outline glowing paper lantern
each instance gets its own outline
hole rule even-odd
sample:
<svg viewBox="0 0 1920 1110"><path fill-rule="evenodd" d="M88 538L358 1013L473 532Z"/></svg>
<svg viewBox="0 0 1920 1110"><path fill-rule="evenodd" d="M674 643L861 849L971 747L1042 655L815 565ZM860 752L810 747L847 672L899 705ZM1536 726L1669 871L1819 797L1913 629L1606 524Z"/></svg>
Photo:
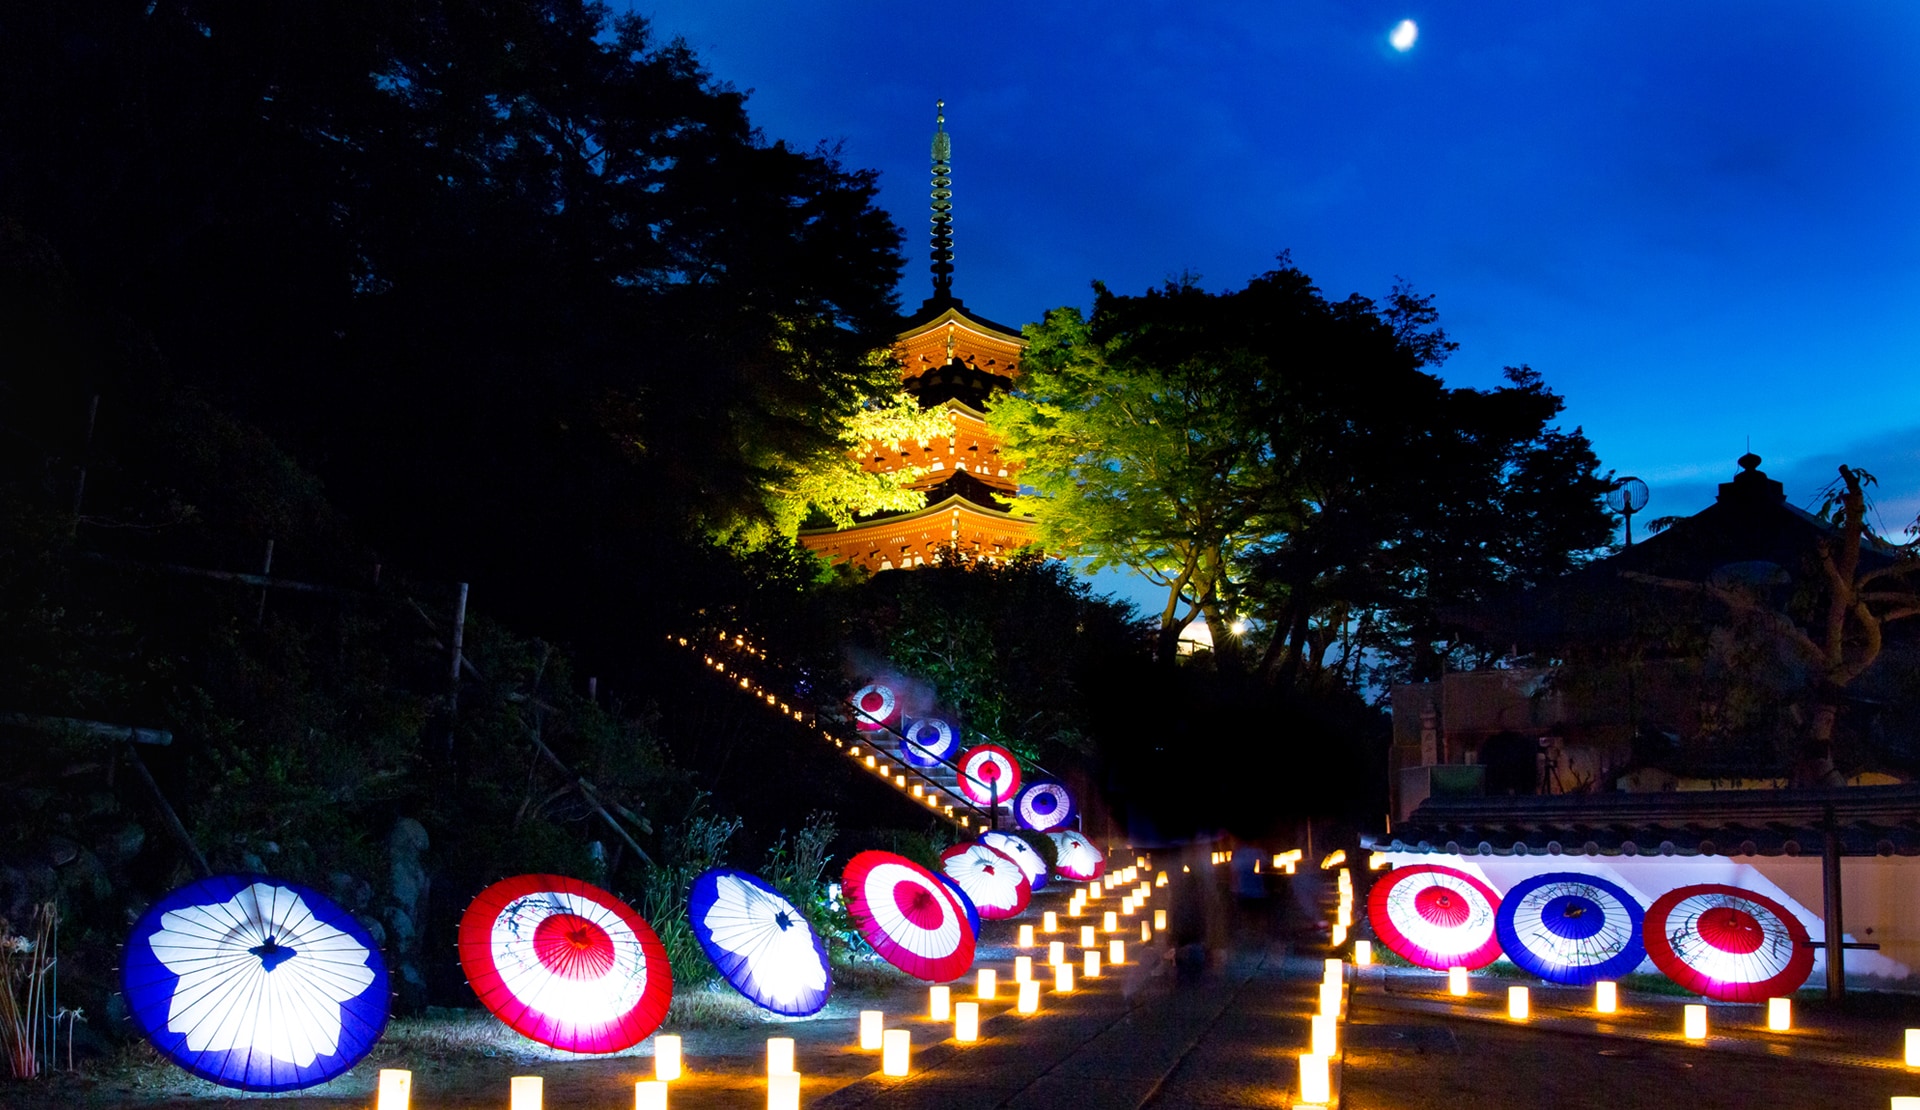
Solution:
<svg viewBox="0 0 1920 1110"><path fill-rule="evenodd" d="M1337 957L1331 957L1323 959L1323 981L1344 981L1344 961Z"/></svg>
<svg viewBox="0 0 1920 1110"><path fill-rule="evenodd" d="M874 1010L862 1010L859 1019L859 1046L861 1050L872 1051L880 1049L882 1042L884 1015L882 1011Z"/></svg>
<svg viewBox="0 0 1920 1110"><path fill-rule="evenodd" d="M860 933L877 954L908 974L928 981L950 981L962 975L973 962L975 945L959 900L939 879L915 862L894 854L869 850L852 857L842 877L848 911Z"/></svg>
<svg viewBox="0 0 1920 1110"><path fill-rule="evenodd" d="M1021 924L1019 929L1016 947L1029 948L1034 946L1034 927L1030 924Z"/></svg>
<svg viewBox="0 0 1920 1110"><path fill-rule="evenodd" d="M1089 948L1093 947L1097 944L1096 931L1093 926L1082 926L1080 936L1080 946L1084 948Z"/></svg>
<svg viewBox="0 0 1920 1110"><path fill-rule="evenodd" d="M1096 949L1089 949L1084 954L1084 974L1086 978L1096 978L1100 976L1101 960L1101 953Z"/></svg>
<svg viewBox="0 0 1920 1110"><path fill-rule="evenodd" d="M409 1110L412 1072L404 1069L381 1069L378 1074L377 1099L376 1110Z"/></svg>
<svg viewBox="0 0 1920 1110"><path fill-rule="evenodd" d="M1768 1028L1773 1031L1787 1031L1791 1029L1791 999L1776 997L1768 999Z"/></svg>
<svg viewBox="0 0 1920 1110"><path fill-rule="evenodd" d="M1140 938L1142 943L1150 942L1152 935L1152 927L1149 922L1143 920L1141 923Z"/></svg>
<svg viewBox="0 0 1920 1110"><path fill-rule="evenodd" d="M1907 1029L1905 1032L1904 1051L1904 1064L1910 1068L1920 1068L1920 1029Z"/></svg>
<svg viewBox="0 0 1920 1110"><path fill-rule="evenodd" d="M167 894L141 917L131 933L123 955L122 984L134 1023L162 1054L187 1071L218 1084L253 1091L292 1091L328 1081L355 1065L380 1037L387 1019L388 979L378 946L349 913L309 887L263 876L220 875L195 882Z"/></svg>
<svg viewBox="0 0 1920 1110"><path fill-rule="evenodd" d="M1448 988L1451 995L1462 998L1468 994L1468 977L1467 968L1456 966L1448 969Z"/></svg>
<svg viewBox="0 0 1920 1110"><path fill-rule="evenodd" d="M1354 945L1354 964L1358 967L1366 967L1372 964L1373 955L1371 942L1366 940L1355 940Z"/></svg>
<svg viewBox="0 0 1920 1110"><path fill-rule="evenodd" d="M816 1013L826 1005L832 985L825 946L800 911L766 882L746 872L719 867L696 877L688 896L688 913L695 937L728 984L758 1006L779 1014L798 1017Z"/></svg>
<svg viewBox="0 0 1920 1110"><path fill-rule="evenodd" d="M1105 855L1083 835L1073 830L1049 833L1056 846L1055 871L1074 881L1096 880L1105 873ZM1098 897L1099 891L1090 891L1091 896Z"/></svg>
<svg viewBox="0 0 1920 1110"><path fill-rule="evenodd" d="M1015 959L1014 978L1016 982L1025 982L1032 979L1032 958L1027 956L1020 956Z"/></svg>
<svg viewBox="0 0 1920 1110"><path fill-rule="evenodd" d="M1528 988L1524 986L1509 986L1508 991L1508 1015L1511 1020L1524 1021L1530 1017L1530 1001Z"/></svg>
<svg viewBox="0 0 1920 1110"><path fill-rule="evenodd" d="M1049 943L1049 953L1048 960L1049 964L1057 967L1065 963L1065 942L1055 941Z"/></svg>
<svg viewBox="0 0 1920 1110"><path fill-rule="evenodd" d="M1074 988L1074 969L1071 963L1061 962L1055 969L1055 992L1060 993L1071 993Z"/></svg>
<svg viewBox="0 0 1920 1110"><path fill-rule="evenodd" d="M1646 956L1641 937L1643 912L1631 894L1612 882L1587 874L1556 872L1532 876L1513 885L1502 898L1495 916L1495 929L1505 953L1518 967L1552 983L1581 985L1630 973Z"/></svg>
<svg viewBox="0 0 1920 1110"><path fill-rule="evenodd" d="M635 1083L635 1110L668 1110L667 1094L670 1084L659 1080L642 1080Z"/></svg>
<svg viewBox="0 0 1920 1110"><path fill-rule="evenodd" d="M799 1110L800 1104L801 1076L793 1072L769 1074L767 1088L767 1110Z"/></svg>
<svg viewBox="0 0 1920 1110"><path fill-rule="evenodd" d="M1316 1014L1310 1018L1312 1054L1331 1057L1337 1053L1337 1016L1328 1014Z"/></svg>
<svg viewBox="0 0 1920 1110"><path fill-rule="evenodd" d="M1153 927L1157 930L1164 931L1167 927L1167 911L1163 910L1155 910L1153 918Z"/></svg>
<svg viewBox="0 0 1920 1110"><path fill-rule="evenodd" d="M1920 1110L1920 1096L1892 1096L1890 1102L1891 1110Z"/></svg>
<svg viewBox="0 0 1920 1110"><path fill-rule="evenodd" d="M898 718L898 698L890 685L876 682L863 687L852 696L851 703L856 727L863 731L872 731L892 726Z"/></svg>
<svg viewBox="0 0 1920 1110"><path fill-rule="evenodd" d="M983 1000L991 1000L996 997L997 979L997 972L991 968L984 968L979 970L977 977L976 997Z"/></svg>
<svg viewBox="0 0 1920 1110"><path fill-rule="evenodd" d="M543 1098L543 1079L539 1077L520 1076L510 1078L510 1110L542 1110Z"/></svg>
<svg viewBox="0 0 1920 1110"><path fill-rule="evenodd" d="M1051 780L1039 780L1029 784L1016 795L1013 810L1016 819L1022 827L1038 832L1050 832L1061 829L1073 820L1074 806L1071 794L1064 784Z"/></svg>
<svg viewBox="0 0 1920 1110"><path fill-rule="evenodd" d="M795 1043L792 1037L769 1037L766 1043L766 1054L767 1072L770 1077L795 1072Z"/></svg>
<svg viewBox="0 0 1920 1110"><path fill-rule="evenodd" d="M461 966L481 1003L512 1029L538 1042L569 1051L589 1053L621 1052L652 1033L664 1017L672 996L672 979L664 947L648 924L615 896L579 880L553 875L523 875L483 889L464 912L457 937Z"/></svg>
<svg viewBox="0 0 1920 1110"><path fill-rule="evenodd" d="M679 1035L657 1035L654 1039L654 1067L656 1080L667 1082L681 1078L682 1074L682 1041Z"/></svg>
<svg viewBox="0 0 1920 1110"><path fill-rule="evenodd" d="M982 843L961 843L946 849L941 856L942 872L964 891L974 904L983 920L999 920L1015 916L1027 909L1031 899L1031 887L1019 864L1003 853Z"/></svg>
<svg viewBox="0 0 1920 1110"><path fill-rule="evenodd" d="M1167 886L1169 881L1166 871L1160 871L1155 880L1155 887L1163 887Z"/></svg>
<svg viewBox="0 0 1920 1110"><path fill-rule="evenodd" d="M974 1043L978 1040L979 1020L979 1007L977 1002L960 1002L955 1005L954 1019L955 1023L955 1040L960 1043Z"/></svg>
<svg viewBox="0 0 1920 1110"><path fill-rule="evenodd" d="M1689 1040L1701 1040L1707 1037L1707 1007L1703 1004L1688 1004L1684 1007L1683 1026L1683 1036Z"/></svg>
<svg viewBox="0 0 1920 1110"><path fill-rule="evenodd" d="M958 762L959 773L958 784L963 794L976 805L993 806L1010 800L1019 789L1020 775L1018 762L1011 752L997 745L980 745L964 752Z"/></svg>
<svg viewBox="0 0 1920 1110"><path fill-rule="evenodd" d="M1483 882L1466 873L1435 865L1419 865L1394 870L1375 883L1369 898L1369 915L1375 934L1397 954L1415 964L1437 970L1457 966L1475 969L1490 964L1502 953L1494 922L1501 899Z"/></svg>
<svg viewBox="0 0 1920 1110"><path fill-rule="evenodd" d="M948 1021L951 1015L950 994L950 988L945 985L935 985L929 988L930 1005L929 1010L929 1019L933 1021Z"/></svg>
<svg viewBox="0 0 1920 1110"><path fill-rule="evenodd" d="M1804 983L1812 970L1813 951L1804 925L1780 904L1758 893L1726 885L1702 884L1677 888L1657 898L1646 913L1643 935L1647 953L1657 968L1688 991L1724 1001L1749 1002L1790 994Z"/></svg>
<svg viewBox="0 0 1920 1110"><path fill-rule="evenodd" d="M1337 981L1323 981L1319 989L1319 1005L1321 1013L1329 1014L1337 1017L1341 1011L1344 992L1343 984Z"/></svg>
<svg viewBox="0 0 1920 1110"><path fill-rule="evenodd" d="M1040 891L1046 887L1048 880L1048 869L1041 856L1025 838L1006 832L998 831L988 831L981 834L979 841L1014 860L1026 876L1033 891Z"/></svg>
<svg viewBox="0 0 1920 1110"><path fill-rule="evenodd" d="M951 758L958 746L958 729L950 722L937 718L923 718L906 723L898 749L904 761L918 767L934 767Z"/></svg>
<svg viewBox="0 0 1920 1110"><path fill-rule="evenodd" d="M1114 939L1109 942L1109 953L1108 960L1111 965L1118 966L1124 964L1124 940Z"/></svg>
<svg viewBox="0 0 1920 1110"><path fill-rule="evenodd" d="M1045 911L1043 914L1043 920L1042 931L1048 933L1053 933L1058 931L1058 919L1056 911Z"/></svg>
<svg viewBox="0 0 1920 1110"><path fill-rule="evenodd" d="M903 1077L909 1074L910 1041L910 1031L905 1029L889 1029L884 1032L883 1043L882 1071L884 1075L895 1077Z"/></svg>
<svg viewBox="0 0 1920 1110"><path fill-rule="evenodd" d="M1039 997L1039 985L1037 981L1028 980L1020 983L1017 1004L1017 1011L1023 1014L1031 1014L1037 1012Z"/></svg>
<svg viewBox="0 0 1920 1110"><path fill-rule="evenodd" d="M1106 911L1103 916L1103 931L1110 933L1118 931L1118 914L1113 911Z"/></svg>
<svg viewBox="0 0 1920 1110"><path fill-rule="evenodd" d="M1299 1055L1299 1099L1302 1104L1318 1106L1329 1104L1331 1100L1331 1079L1328 1056L1309 1053Z"/></svg>

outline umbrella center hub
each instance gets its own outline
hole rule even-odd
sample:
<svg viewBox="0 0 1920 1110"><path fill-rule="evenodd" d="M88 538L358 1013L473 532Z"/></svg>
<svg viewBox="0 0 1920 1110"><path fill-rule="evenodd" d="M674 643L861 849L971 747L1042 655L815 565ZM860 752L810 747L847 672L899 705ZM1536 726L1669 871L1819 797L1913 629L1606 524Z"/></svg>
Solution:
<svg viewBox="0 0 1920 1110"><path fill-rule="evenodd" d="M541 963L558 976L579 979L598 979L613 968L615 955L611 937L603 927L577 914L557 913L544 918L535 929L532 947Z"/></svg>
<svg viewBox="0 0 1920 1110"><path fill-rule="evenodd" d="M776 912L774 919L775 924L783 931L791 928L793 924L792 916L784 910Z"/></svg>
<svg viewBox="0 0 1920 1110"><path fill-rule="evenodd" d="M1579 895L1564 895L1550 899L1541 911L1541 924L1555 936L1567 940L1585 940L1600 932L1606 925L1605 914L1599 905L1590 899Z"/></svg>
<svg viewBox="0 0 1920 1110"><path fill-rule="evenodd" d="M260 959L263 969L270 972L297 954L295 949L278 944L275 937L269 936L262 944L248 949L249 953Z"/></svg>
<svg viewBox="0 0 1920 1110"><path fill-rule="evenodd" d="M945 912L938 898L930 891L916 883L899 883L895 889L895 902L899 911L907 920L920 929L931 930L939 926L945 918Z"/></svg>
<svg viewBox="0 0 1920 1110"><path fill-rule="evenodd" d="M1472 913L1466 899L1458 893L1437 885L1422 888L1414 897L1414 908L1419 915L1431 924L1444 928L1456 928L1465 924Z"/></svg>
<svg viewBox="0 0 1920 1110"><path fill-rule="evenodd" d="M1758 920L1751 914L1731 906L1717 906L1703 912L1697 920L1696 928L1702 940L1718 950L1736 955L1745 955L1758 950L1764 942L1764 932Z"/></svg>

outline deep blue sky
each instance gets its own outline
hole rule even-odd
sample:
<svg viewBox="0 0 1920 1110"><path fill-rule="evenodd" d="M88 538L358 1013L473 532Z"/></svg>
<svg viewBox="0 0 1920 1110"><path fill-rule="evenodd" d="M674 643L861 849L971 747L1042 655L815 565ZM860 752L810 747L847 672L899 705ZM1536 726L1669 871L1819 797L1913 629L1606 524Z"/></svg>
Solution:
<svg viewBox="0 0 1920 1110"><path fill-rule="evenodd" d="M846 163L882 171L883 202L909 234L902 300L910 307L926 296L927 154L935 98L946 98L954 149L958 294L988 317L1016 326L1059 304L1089 304L1092 279L1135 292L1189 268L1211 289L1237 288L1285 249L1330 295L1384 294L1399 275L1433 296L1459 351L1440 371L1452 384L1492 385L1505 365L1530 363L1568 400L1567 423L1585 426L1605 465L1653 485L1649 516L1698 511L1750 442L1796 503L1809 506L1843 460L1878 474L1884 526L1897 532L1920 510L1920 4L1472 2L1042 3L905 4L865 0L633 0L663 36L683 35L717 76L751 92L749 111L771 139L842 144ZM1419 40L1403 55L1387 39L1402 18L1418 21Z"/></svg>

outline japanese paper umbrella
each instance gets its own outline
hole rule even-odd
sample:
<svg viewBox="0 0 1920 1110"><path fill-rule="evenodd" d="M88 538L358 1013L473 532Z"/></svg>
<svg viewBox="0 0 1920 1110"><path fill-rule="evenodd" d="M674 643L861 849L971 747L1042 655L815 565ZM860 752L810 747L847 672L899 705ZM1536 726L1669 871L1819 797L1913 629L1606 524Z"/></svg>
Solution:
<svg viewBox="0 0 1920 1110"><path fill-rule="evenodd" d="M467 908L459 925L457 947L462 968L483 1005L516 1032L552 1047L580 1053L614 1053L640 1042L661 1023L672 996L672 978L664 947L648 923L612 894L579 880L555 875L521 875L486 887Z"/></svg>
<svg viewBox="0 0 1920 1110"><path fill-rule="evenodd" d="M989 831L982 834L979 839L984 844L1012 858L1020 867L1035 892L1044 889L1047 883L1048 869L1040 854L1022 837L1002 831Z"/></svg>
<svg viewBox="0 0 1920 1110"><path fill-rule="evenodd" d="M855 723L858 729L870 731L891 726L898 717L899 705L896 691L886 684L876 682L863 687L854 694L851 701Z"/></svg>
<svg viewBox="0 0 1920 1110"><path fill-rule="evenodd" d="M123 956L122 983L133 1021L161 1053L187 1071L218 1084L253 1091L288 1091L324 1083L356 1064L382 1035L388 1015L388 977L377 945L347 911L304 885L264 876L218 875L178 888L153 905L134 926Z"/></svg>
<svg viewBox="0 0 1920 1110"><path fill-rule="evenodd" d="M1503 896L1495 916L1496 933L1507 956L1519 967L1552 983L1579 985L1618 978L1633 971L1647 955L1640 936L1644 911L1626 890L1604 879L1583 873L1556 872L1535 875L1513 885Z"/></svg>
<svg viewBox="0 0 1920 1110"><path fill-rule="evenodd" d="M1393 870L1375 883L1369 897L1369 919L1377 936L1395 953L1417 965L1440 970L1458 966L1474 970L1492 963L1502 952L1494 924L1501 898L1481 880L1458 870L1435 865L1416 865Z"/></svg>
<svg viewBox="0 0 1920 1110"><path fill-rule="evenodd" d="M975 943L959 901L932 872L905 857L886 852L870 850L854 855L843 872L843 891L848 910L862 936L878 955L911 976L934 982L952 981L965 973L973 963Z"/></svg>
<svg viewBox="0 0 1920 1110"><path fill-rule="evenodd" d="M1683 885L1656 898L1645 915L1644 941L1648 956L1671 980L1691 991L1723 1001L1752 1002L1789 995L1804 983L1812 971L1813 953L1806 928L1791 912L1772 899L1749 890L1718 884Z"/></svg>
<svg viewBox="0 0 1920 1110"><path fill-rule="evenodd" d="M1014 804L1014 815L1021 825L1033 831L1046 832L1061 828L1072 819L1074 808L1071 796L1064 784L1053 780L1038 780L1027 785L1019 791Z"/></svg>
<svg viewBox="0 0 1920 1110"><path fill-rule="evenodd" d="M943 873L935 871L931 873L944 884L960 903L967 919L968 928L977 941L981 927L981 918L976 905L961 887L952 879Z"/></svg>
<svg viewBox="0 0 1920 1110"><path fill-rule="evenodd" d="M932 767L951 757L957 748L958 731L951 722L937 718L921 718L909 722L905 727L899 747L902 758L910 764L921 767Z"/></svg>
<svg viewBox="0 0 1920 1110"><path fill-rule="evenodd" d="M1015 916L1026 909L1031 899L1031 886L1018 861L987 845L978 842L957 844L945 850L941 857L942 869L973 901L983 919L1000 920Z"/></svg>
<svg viewBox="0 0 1920 1110"><path fill-rule="evenodd" d="M1056 846L1055 870L1069 879L1079 881L1090 881L1100 878L1107 868L1104 854L1079 832L1065 831L1049 833Z"/></svg>
<svg viewBox="0 0 1920 1110"><path fill-rule="evenodd" d="M805 917L780 893L754 874L718 867L696 878L688 895L688 912L694 935L727 982L756 1005L780 1015L799 1017L818 1012L827 1002L832 983L825 947Z"/></svg>
<svg viewBox="0 0 1920 1110"><path fill-rule="evenodd" d="M959 784L962 792L977 805L996 805L1012 798L1019 788L1020 780L1019 765L1013 754L1003 747L988 744L968 749L961 757L959 763Z"/></svg>

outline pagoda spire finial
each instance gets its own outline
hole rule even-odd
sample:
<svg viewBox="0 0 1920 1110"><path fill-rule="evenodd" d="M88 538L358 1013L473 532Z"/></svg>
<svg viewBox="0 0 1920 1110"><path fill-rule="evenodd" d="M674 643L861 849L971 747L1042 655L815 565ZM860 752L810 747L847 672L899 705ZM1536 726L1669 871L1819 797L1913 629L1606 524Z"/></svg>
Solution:
<svg viewBox="0 0 1920 1110"><path fill-rule="evenodd" d="M932 238L931 265L935 299L951 299L953 265L951 166L951 139L944 129L944 99L936 102L936 130L932 143Z"/></svg>

